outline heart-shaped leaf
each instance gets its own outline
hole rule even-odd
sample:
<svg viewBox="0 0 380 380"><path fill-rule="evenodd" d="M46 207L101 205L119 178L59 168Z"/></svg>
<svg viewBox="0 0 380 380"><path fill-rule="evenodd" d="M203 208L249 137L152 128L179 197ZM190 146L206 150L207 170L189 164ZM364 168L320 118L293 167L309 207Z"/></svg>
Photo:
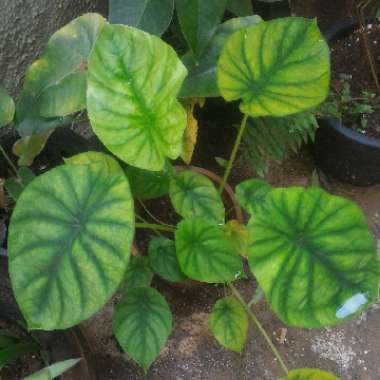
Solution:
<svg viewBox="0 0 380 380"><path fill-rule="evenodd" d="M248 317L246 311L236 299L232 297L225 297L225 298L218 300L213 307L212 312L209 318L209 327L218 342L223 346L233 351L240 353L244 347L246 341L248 328Z"/></svg>
<svg viewBox="0 0 380 380"><path fill-rule="evenodd" d="M224 224L225 218L225 211L223 203L217 190L213 183L206 177L200 174L190 171L183 171L175 174L170 183L169 193L171 201L178 214L185 218L198 217L196 216L202 217L217 224Z"/></svg>
<svg viewBox="0 0 380 380"><path fill-rule="evenodd" d="M214 34L218 25L222 19L226 6L228 0L175 0L176 9L182 32L192 53L194 58L197 60L210 41Z"/></svg>
<svg viewBox="0 0 380 380"><path fill-rule="evenodd" d="M110 173L105 164L98 163L90 165L63 165L35 178L22 193L17 203L11 219L8 242L11 280L17 301L30 329L42 329L46 330L63 329L73 326L97 312L110 298L122 281L129 259L134 224L133 205L128 182L122 171Z"/></svg>
<svg viewBox="0 0 380 380"><path fill-rule="evenodd" d="M257 179L250 179L242 182L236 187L236 197L241 206L248 212L252 215L259 206L265 202L266 195L270 192L272 188L266 181Z"/></svg>
<svg viewBox="0 0 380 380"><path fill-rule="evenodd" d="M273 309L283 322L293 326L308 327L318 327L338 324L361 311L377 298L380 273L380 264L376 254L374 239L369 231L365 217L355 204L343 198L330 195L319 188L296 188L274 189L267 196L263 205L258 208L249 223L251 242L248 255L251 268Z"/></svg>
<svg viewBox="0 0 380 380"><path fill-rule="evenodd" d="M330 73L329 48L317 26L316 21L295 17L290 17L259 23L244 30L237 31L229 38L224 47L218 63L218 84L221 94L228 101L242 99L240 107L242 112L253 117L264 116L283 116L303 111L317 105L323 101L328 94Z"/></svg>
<svg viewBox="0 0 380 380"><path fill-rule="evenodd" d="M113 330L119 343L125 352L134 360L135 360L146 372L165 344L172 328L172 318L170 310L163 296L157 290L150 288L136 288L128 290L117 307L113 317Z"/></svg>
<svg viewBox="0 0 380 380"><path fill-rule="evenodd" d="M171 22L174 10L174 0L109 0L109 21L114 24L124 24L141 29L152 34L160 35L165 32Z"/></svg>
<svg viewBox="0 0 380 380"><path fill-rule="evenodd" d="M89 61L89 70L87 100L89 117L94 131L109 150L124 161L139 168L158 171L164 168L166 158L176 159L182 151L182 139L186 124L186 112L176 98L178 91L187 72L172 48L157 37L127 26L106 24L103 28L95 45Z"/></svg>
<svg viewBox="0 0 380 380"><path fill-rule="evenodd" d="M296 369L289 372L288 376L280 379L278 380L340 380L339 378L328 372L317 369L312 369L306 368L304 369Z"/></svg>
<svg viewBox="0 0 380 380"><path fill-rule="evenodd" d="M1 86L0 89L0 128L10 123L13 119L15 111L15 105L13 100L8 94Z"/></svg>
<svg viewBox="0 0 380 380"><path fill-rule="evenodd" d="M255 15L251 16L231 19L218 26L214 36L205 50L197 62L195 63L191 50L182 57L183 64L187 67L189 73L182 86L179 96L185 98L192 97L216 97L221 95L217 83L217 62L223 47L227 39L236 31L258 23L262 21L260 16Z"/></svg>
<svg viewBox="0 0 380 380"><path fill-rule="evenodd" d="M143 287L149 287L151 283L153 277L153 273L151 268L150 263L148 258L144 256L132 256L130 261L128 265L124 280L125 280L125 284L128 289L132 288Z"/></svg>
<svg viewBox="0 0 380 380"><path fill-rule="evenodd" d="M221 283L231 281L241 276L243 270L240 258L234 249L231 243L222 230L216 225L202 218L193 218L182 221L178 226L175 236L176 250L181 269L189 278L203 282L212 283Z"/></svg>
<svg viewBox="0 0 380 380"><path fill-rule="evenodd" d="M103 17L93 12L79 17L54 33L41 57L28 69L22 91L17 104L16 120L18 132L23 136L28 136L45 131L63 123L64 119L55 118L69 115L84 108L86 104L86 74L88 58L98 34L105 22Z"/></svg>
<svg viewBox="0 0 380 380"><path fill-rule="evenodd" d="M155 238L150 241L148 251L150 264L153 270L159 275L166 280L172 282L179 282L187 280L187 277L181 271L176 253L174 241L166 238Z"/></svg>
<svg viewBox="0 0 380 380"><path fill-rule="evenodd" d="M252 0L228 0L227 5L227 9L231 11L233 13L238 16L248 16L253 14Z"/></svg>

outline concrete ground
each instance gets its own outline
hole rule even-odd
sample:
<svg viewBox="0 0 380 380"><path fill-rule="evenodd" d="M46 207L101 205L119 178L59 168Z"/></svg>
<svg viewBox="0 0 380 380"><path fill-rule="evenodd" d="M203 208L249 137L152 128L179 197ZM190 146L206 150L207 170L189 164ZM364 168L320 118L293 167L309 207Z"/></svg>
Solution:
<svg viewBox="0 0 380 380"><path fill-rule="evenodd" d="M174 319L174 330L167 346L146 375L121 353L112 335L111 327L111 317L115 300L106 307L104 311L85 323L83 327L89 337L91 346L94 351L94 363L100 380L271 380L276 379L282 375L281 370L267 345L256 329L251 329L246 347L241 355L230 352L220 347L208 331L207 324L208 315L215 300L223 294L223 287L213 286L204 286L195 289L181 290L173 288L164 283L156 283L157 287L165 296L172 308ZM316 367L330 371L345 380L380 380L380 302L372 306L360 316L338 327L314 330L287 328L270 310L264 300L252 308L272 336L276 345L285 359L289 368ZM376 236L380 240L380 186L359 188L325 180L324 184L334 193L356 201L367 215L369 225ZM276 186L309 185L314 168L307 154L301 154L286 161L283 166L273 165L267 177L268 181ZM256 285L249 281L242 281L238 286L248 300ZM251 176L248 168L237 167L234 172L233 180Z"/></svg>

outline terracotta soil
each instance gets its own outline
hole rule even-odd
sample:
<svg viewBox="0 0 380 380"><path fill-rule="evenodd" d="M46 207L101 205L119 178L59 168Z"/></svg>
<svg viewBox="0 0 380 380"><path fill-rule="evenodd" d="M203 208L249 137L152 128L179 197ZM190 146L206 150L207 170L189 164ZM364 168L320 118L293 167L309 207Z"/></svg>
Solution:
<svg viewBox="0 0 380 380"><path fill-rule="evenodd" d="M334 44L331 50L332 68L332 84L339 88L341 84L342 75L350 85L351 89L351 96L355 98L362 96L363 90L372 92L377 94L377 90L372 77L364 45L362 31L355 30L355 32ZM378 68L380 68L380 26L376 24L369 24L364 32L368 37L374 59ZM368 124L364 131L366 136L374 137L380 139L380 108L368 116ZM349 115L345 115L343 121L346 126L356 131L360 132L363 128L355 122Z"/></svg>

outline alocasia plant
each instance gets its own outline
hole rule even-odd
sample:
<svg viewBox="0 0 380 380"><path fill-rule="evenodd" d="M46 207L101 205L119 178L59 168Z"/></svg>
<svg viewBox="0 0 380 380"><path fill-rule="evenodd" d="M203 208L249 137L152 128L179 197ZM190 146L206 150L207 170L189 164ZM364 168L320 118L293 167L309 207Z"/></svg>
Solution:
<svg viewBox="0 0 380 380"><path fill-rule="evenodd" d="M239 185L236 190L238 200L251 216L247 227L233 220L226 220L226 212L221 196L231 171L247 122L255 124L255 118L284 116L305 111L323 101L327 94L329 81L329 52L314 20L286 18L280 20L255 22L239 27L226 40L217 66L218 90L227 101L241 100L240 108L244 115L219 191L209 179L190 170L176 172L168 161L179 156L183 148L182 139L186 124L186 112L176 98L187 72L173 49L159 38L130 26L103 24L89 57L86 104L93 130L108 149L124 163L104 153L88 152L67 159L65 164L35 178L22 190L12 216L8 241L11 279L16 297L29 328L50 330L70 327L93 315L121 288L123 294L113 316L113 329L120 345L146 372L169 337L172 327L172 317L166 299L150 286L154 272L172 283L189 279L208 283L225 283L229 289L229 295L215 303L208 323L219 344L238 352L244 348L249 319L264 336L277 358L287 379L335 379L333 375L311 369L289 370L266 332L233 283L245 274L241 254L248 257L249 265L273 310L286 324L303 327L316 327L334 325L358 314L377 298L380 270L374 242L361 211L352 202L329 194L318 188L300 188L274 189L264 182L252 179ZM149 223L135 213L129 181L135 198L152 198L168 195L174 208L183 219L175 226L164 223ZM148 256L129 258L134 228L152 229L158 236L149 243ZM200 54L204 46L192 37L193 53Z"/></svg>

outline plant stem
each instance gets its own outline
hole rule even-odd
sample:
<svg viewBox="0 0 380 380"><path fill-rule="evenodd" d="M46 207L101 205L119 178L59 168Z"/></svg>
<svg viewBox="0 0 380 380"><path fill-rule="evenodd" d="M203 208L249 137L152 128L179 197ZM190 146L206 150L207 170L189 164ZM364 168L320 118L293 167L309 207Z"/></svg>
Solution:
<svg viewBox="0 0 380 380"><path fill-rule="evenodd" d="M19 175L16 167L13 163L4 149L0 143L0 150L2 154L14 172L17 178L19 177Z"/></svg>
<svg viewBox="0 0 380 380"><path fill-rule="evenodd" d="M140 222L145 223L149 223L146 220L137 214L135 214L136 219L140 220ZM157 236L162 237L164 236L160 233L160 232L155 229L154 228L153 232L156 233Z"/></svg>
<svg viewBox="0 0 380 380"><path fill-rule="evenodd" d="M244 115L243 119L239 128L239 130L232 150L223 178L220 184L219 191L220 195L222 193L230 175L233 164L236 158L236 157L240 143L246 127L248 116L249 115Z"/></svg>
<svg viewBox="0 0 380 380"><path fill-rule="evenodd" d="M149 229L157 231L174 232L175 232L175 228L158 224L147 223L143 222L145 223L135 223L135 227L138 228L145 229Z"/></svg>
<svg viewBox="0 0 380 380"><path fill-rule="evenodd" d="M355 4L355 8L359 22L364 44L365 49L369 64L372 76L377 89L378 94L380 94L380 86L377 69L375 63L366 32L365 27L365 20L363 15L362 10L359 5Z"/></svg>
<svg viewBox="0 0 380 380"><path fill-rule="evenodd" d="M157 223L161 225L173 228L176 226L170 225L162 221L150 212L146 205L145 206L144 202L139 198L137 199L140 204L148 216L152 219Z"/></svg>
<svg viewBox="0 0 380 380"><path fill-rule="evenodd" d="M229 286L232 291L232 292L237 299L245 309L249 316L265 339L270 347L275 356L279 362L280 365L286 374L286 376L289 372L289 371L276 347L274 345L271 339L260 322L250 308L246 303L241 295L234 285L231 283L229 283Z"/></svg>

